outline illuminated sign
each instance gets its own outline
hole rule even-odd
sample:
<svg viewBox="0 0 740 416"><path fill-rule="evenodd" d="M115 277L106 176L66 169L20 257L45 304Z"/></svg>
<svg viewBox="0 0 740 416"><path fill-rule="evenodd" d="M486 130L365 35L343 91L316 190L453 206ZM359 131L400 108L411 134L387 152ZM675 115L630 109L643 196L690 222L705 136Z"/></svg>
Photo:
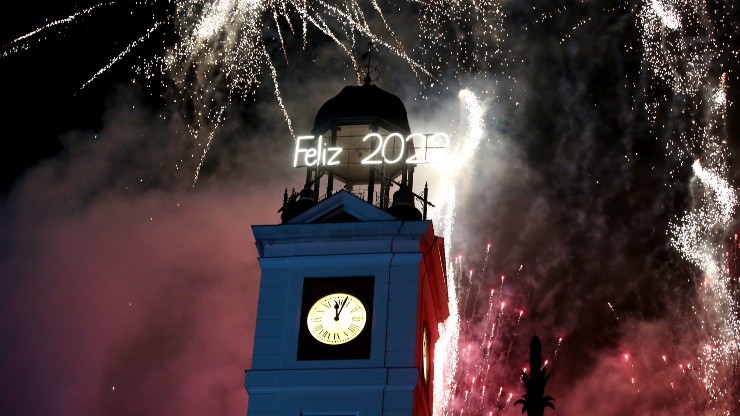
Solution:
<svg viewBox="0 0 740 416"><path fill-rule="evenodd" d="M428 149L448 149L450 142L450 137L445 133L437 133L431 134L413 133L405 137L399 133L391 133L384 137L377 133L371 133L363 137L362 142L368 142L368 147L353 149L362 152L366 151L370 152L358 162L363 165L382 164L394 164L400 162L406 154L408 156L405 160L405 164L422 164L433 163L438 160L429 158ZM346 150L341 147L331 146L325 142L323 136L319 135L317 139L315 136L297 136L293 165L294 167L305 166L310 167L339 165L347 162L342 157ZM424 141L423 152L415 152L409 156L406 150L408 141L412 143L410 149L414 144L414 137ZM441 143L430 146L428 142L441 139Z"/></svg>

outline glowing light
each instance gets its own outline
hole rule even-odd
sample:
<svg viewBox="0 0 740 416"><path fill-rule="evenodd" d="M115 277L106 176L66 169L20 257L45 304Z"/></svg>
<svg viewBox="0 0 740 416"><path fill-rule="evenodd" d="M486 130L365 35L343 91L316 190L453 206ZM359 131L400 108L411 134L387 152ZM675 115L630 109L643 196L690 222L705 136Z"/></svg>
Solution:
<svg viewBox="0 0 740 416"><path fill-rule="evenodd" d="M447 242L451 242L454 229L456 198L455 190L459 182L466 179L462 176L464 166L469 163L483 136L483 121L484 109L475 94L468 90L462 90L459 95L462 112L465 116L465 131L459 137L454 134L455 142L450 146L448 158L442 163L433 166L439 174L440 183L437 187L438 195L434 199L442 202L433 215L435 225L439 224L439 231ZM456 264L448 264L448 296L450 307L450 316L439 328L440 337L434 349L440 353L442 365L435 366L433 413L439 415L445 415L452 400L452 395L457 385L455 380L459 359L458 345L460 341L460 317L457 282L459 278L459 269L456 265L461 265L462 258L458 255ZM446 244L445 255L447 259L452 259L450 244ZM465 397L469 395L466 390Z"/></svg>
<svg viewBox="0 0 740 416"><path fill-rule="evenodd" d="M108 1L90 7L78 12L72 14L66 18L55 20L21 36L16 38L2 47L3 51L0 55L0 59L22 50L28 49L29 45L22 42L32 38L41 32L56 26L63 26L71 23L81 17L92 14L96 9L114 4L114 1Z"/></svg>
<svg viewBox="0 0 740 416"><path fill-rule="evenodd" d="M724 108L727 104L726 91L726 73L723 73L720 80L720 85L715 91L712 97L712 101L714 105L718 108Z"/></svg>
<svg viewBox="0 0 740 416"><path fill-rule="evenodd" d="M650 66L654 74L667 83L674 91L693 95L702 89L712 61L719 57L718 47L711 37L690 35L681 33L681 21L688 21L692 24L703 25L702 21L707 18L706 4L692 3L685 0L651 0L639 12L638 19L641 29L641 39L645 51L643 55L644 59ZM672 32L666 34L666 29Z"/></svg>
<svg viewBox="0 0 740 416"><path fill-rule="evenodd" d="M607 302L608 307L609 307L614 315L615 319L615 320L619 321L619 317L616 312L613 306L610 302Z"/></svg>
<svg viewBox="0 0 740 416"><path fill-rule="evenodd" d="M340 161L336 160L340 155L342 153L343 149L339 147L323 147L323 137L319 135L316 148L305 148L301 146L303 141L314 141L316 138L312 136L298 136L296 139L296 144L293 165L295 167L299 166L299 157L302 152L303 154L303 159L302 166L330 166L340 164Z"/></svg>
<svg viewBox="0 0 740 416"><path fill-rule="evenodd" d="M559 350L563 339L561 336L558 340L554 353L554 357L557 357L558 353Z"/></svg>
<svg viewBox="0 0 740 416"><path fill-rule="evenodd" d="M697 184L704 188L697 193L700 197L694 209L690 211L682 218L671 224L672 244L681 255L701 269L704 275L703 289L699 294L702 305L697 316L705 323L703 331L707 339L697 355L708 399L716 405L730 406L723 392L726 380L731 379L732 366L740 351L740 323L735 312L737 306L730 290L729 277L726 266L722 268L723 248L716 243L717 233L729 226L737 203L735 191L721 175L725 165L716 157L706 158L717 166L713 169L704 166L700 159L695 160L692 166Z"/></svg>
<svg viewBox="0 0 740 416"><path fill-rule="evenodd" d="M680 18L678 14L674 11L668 8L659 0L651 0L650 4L653 12L656 13L663 25L670 29L676 30L681 26L680 22Z"/></svg>
<svg viewBox="0 0 740 416"><path fill-rule="evenodd" d="M650 7L644 7L639 14L644 61L650 66L652 75L671 89L668 94L660 95L660 99L669 102L676 97L687 100L700 111L681 110L680 115L689 124L696 127L686 131L664 129L664 134L675 135L668 143L667 152L683 163L692 163L693 176L689 184L692 196L690 209L670 222L669 231L671 245L682 257L700 270L704 277L692 308L697 325L684 328L697 340L689 347L695 351L697 365L678 365L681 372L696 371L697 380L701 380L706 394L703 404L718 414L731 414L737 400L737 394L726 394L733 388L732 382L740 351L740 322L737 315L738 305L729 290L731 286L722 240L730 225L737 205L736 192L726 179L728 175L728 153L725 127L726 119L726 74L710 75L710 68L722 67L723 46L713 24L723 22L714 18L716 11L711 11L707 3L682 0L651 0ZM646 103L651 122L657 120L657 112L665 107L658 102ZM720 9L717 15L722 16L730 11ZM674 107L665 111L673 117ZM682 26L691 26L693 30L685 30ZM736 23L731 30L737 31Z"/></svg>
<svg viewBox="0 0 740 416"><path fill-rule="evenodd" d="M376 133L370 133L362 138L362 142L375 143L361 149L370 153L358 162L363 165L382 164L392 165L401 161L404 156L407 142L414 143L414 139L423 139L424 145L415 149L414 153L403 162L410 165L436 163L436 159L427 157L430 149L435 150L438 155L449 147L450 139L446 133L440 133L427 134L413 133L405 137L398 133L391 133L384 138ZM341 164L342 156L346 149L334 146L330 147L325 145L325 140L321 134L317 139L314 135L297 136L293 163L293 167L331 166ZM389 142L394 150L398 152L397 156L389 158L387 154ZM437 138L442 138L442 145L436 144L429 148L428 142ZM316 148L306 148L302 146L303 142L312 142L316 142ZM393 147L396 140L400 144L400 148ZM301 155L303 156L301 163L298 162Z"/></svg>

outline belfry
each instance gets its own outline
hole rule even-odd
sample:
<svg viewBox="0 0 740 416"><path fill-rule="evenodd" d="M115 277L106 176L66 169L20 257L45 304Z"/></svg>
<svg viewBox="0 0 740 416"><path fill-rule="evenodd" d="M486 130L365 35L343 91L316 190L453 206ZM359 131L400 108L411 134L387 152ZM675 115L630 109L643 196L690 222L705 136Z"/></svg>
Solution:
<svg viewBox="0 0 740 416"><path fill-rule="evenodd" d="M415 151L404 104L399 98L373 85L367 77L363 86L347 86L318 110L311 135L297 139L295 165L306 168L306 179L301 191L283 195L280 225L253 225L261 273L259 298L251 369L246 372L245 385L249 396L248 416L374 416L431 415L433 402L434 345L439 336L438 326L448 315L444 243L426 217L427 191L414 193L414 165L409 162Z"/></svg>

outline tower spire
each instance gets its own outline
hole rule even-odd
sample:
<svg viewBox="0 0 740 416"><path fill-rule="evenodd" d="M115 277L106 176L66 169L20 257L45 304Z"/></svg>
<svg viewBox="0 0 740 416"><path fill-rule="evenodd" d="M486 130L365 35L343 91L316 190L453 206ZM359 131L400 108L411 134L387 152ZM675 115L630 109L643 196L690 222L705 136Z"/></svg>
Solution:
<svg viewBox="0 0 740 416"><path fill-rule="evenodd" d="M368 51L361 56L363 60L367 59L366 70L366 76L364 79L364 85L371 85L371 78L370 74L371 68L371 57L374 46L373 42L371 41L369 42L368 43Z"/></svg>

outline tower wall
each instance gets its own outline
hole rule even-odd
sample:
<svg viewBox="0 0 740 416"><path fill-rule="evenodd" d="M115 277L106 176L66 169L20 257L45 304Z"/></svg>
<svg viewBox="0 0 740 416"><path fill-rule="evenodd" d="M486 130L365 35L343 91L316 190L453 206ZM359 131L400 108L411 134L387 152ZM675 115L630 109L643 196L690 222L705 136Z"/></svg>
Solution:
<svg viewBox="0 0 740 416"><path fill-rule="evenodd" d="M433 311L435 303L430 282L444 280L444 276L428 278L444 268L443 258L427 258L441 241L434 236L431 221L359 221L343 223L290 224L253 227L262 271L251 369L246 372L245 385L249 395L248 415L253 416L281 415L344 416L382 415L391 416L430 414L431 382L425 383L420 372L422 322L426 320L433 340L437 337L436 327L441 315ZM299 359L302 303L305 279L338 279L351 288L355 279L372 279L372 319L367 323L370 333L369 354L366 358L344 359Z"/></svg>

